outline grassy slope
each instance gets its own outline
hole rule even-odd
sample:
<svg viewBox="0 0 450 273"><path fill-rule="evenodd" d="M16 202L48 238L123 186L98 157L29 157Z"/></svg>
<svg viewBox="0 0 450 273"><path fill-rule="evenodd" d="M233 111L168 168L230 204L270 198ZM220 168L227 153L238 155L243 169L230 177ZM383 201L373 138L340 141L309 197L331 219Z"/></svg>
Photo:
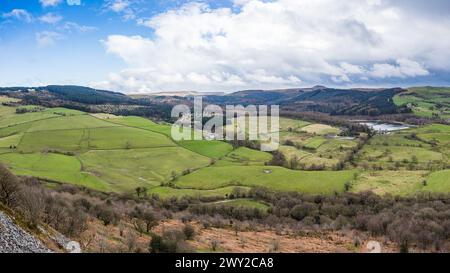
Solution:
<svg viewBox="0 0 450 273"><path fill-rule="evenodd" d="M178 179L176 185L182 188L203 189L214 189L222 187L235 185L252 187L257 186L261 186L280 191L293 191L317 194L319 193L328 194L335 192L342 192L344 189L344 185L352 179L354 171L328 172L317 172L295 171L279 167L269 166L223 166L221 167L213 167L205 168ZM270 170L271 173L266 173L265 170Z"/></svg>
<svg viewBox="0 0 450 273"><path fill-rule="evenodd" d="M179 197L186 196L199 197L197 196L206 197L218 197L225 198L230 195L235 187L231 185L230 187L226 187L210 190L183 189L179 189L168 187L157 187L151 188L148 192L148 194L156 194L163 198L166 198L174 196ZM240 187L245 190L249 190L249 188L245 187Z"/></svg>
<svg viewBox="0 0 450 273"><path fill-rule="evenodd" d="M383 195L388 193L394 195L409 195L417 193L423 189L423 183L426 179L429 171L368 171L359 175L357 180L352 185L351 192L358 192L371 191L379 195Z"/></svg>
<svg viewBox="0 0 450 273"><path fill-rule="evenodd" d="M149 193L157 193L164 197L188 195L193 196L227 196L236 184L247 187L264 186L275 190L330 194L344 190L344 184L352 180L354 171L332 172L308 172L294 171L279 167L267 167L263 164L271 159L270 154L244 148L232 151L230 144L218 141L176 142L170 139L170 126L156 123L140 117L118 117L110 115L89 115L79 111L60 108L46 109L41 112L16 115L14 107L0 106L0 122L4 122L5 126L0 131L0 161L7 164L17 174L28 175L85 186L104 191L131 191L138 186L150 186ZM385 141L395 160L401 160L416 155L420 161L449 159L448 147L450 126L440 125L431 125L425 127L409 130L402 135L394 134L372 138L372 145L368 146L372 155L376 155L386 149ZM409 194L422 189L432 191L449 191L447 171L434 173L427 178L427 186L423 187L423 179L425 174L421 171L412 172L400 171L401 172L363 173L353 185L352 191L372 190L381 194L388 192L399 194ZM348 148L353 147L356 142L349 140L327 139L319 135L337 131L336 129L294 120L284 119L281 127L292 128L291 132L281 132L286 135L297 137L305 145L309 144L314 153L307 152L288 146L281 147L309 162L332 164L338 155L339 147ZM177 179L176 184L180 189L158 186L163 182L169 181L174 170L178 177L185 170L201 169ZM40 153L47 149L75 152L76 156ZM415 131L423 141L406 139L405 135ZM18 145L18 150L32 154L20 154L8 148L12 145ZM206 167L212 158L223 158L211 167ZM432 149L426 141L436 140L438 146ZM317 135L315 136L300 132L309 125L308 131ZM325 158L331 154L333 159ZM269 169L273 173L264 173ZM378 158L382 162L386 158Z"/></svg>
<svg viewBox="0 0 450 273"><path fill-rule="evenodd" d="M427 164L431 163L436 164L441 163L446 164L449 162L450 150L449 141L450 143L450 126L439 124L433 124L422 127L413 128L403 131L396 132L388 135L378 135L372 138L369 143L359 153L357 159L358 162L376 163L388 166L393 166L395 162L405 163L409 163L413 161L413 157L416 157L420 167L424 168ZM431 141L435 141L435 145L430 145ZM416 138L411 138L414 134Z"/></svg>
<svg viewBox="0 0 450 273"><path fill-rule="evenodd" d="M432 173L427 180L427 186L423 188L425 189L424 190L433 192L437 192L450 193L450 170L442 170L444 171L440 171Z"/></svg>
<svg viewBox="0 0 450 273"><path fill-rule="evenodd" d="M239 207L243 207L259 209L263 211L267 211L269 208L269 206L267 204L250 199L232 199L234 200L230 200L219 202L213 203L211 204L216 204L228 206Z"/></svg>
<svg viewBox="0 0 450 273"><path fill-rule="evenodd" d="M415 114L419 116L430 117L434 114L441 117L446 119L450 118L450 102L448 98L450 97L450 88L419 87L415 88L409 88L408 91L397 95L393 99L395 104L399 106L408 105L412 109Z"/></svg>
<svg viewBox="0 0 450 273"><path fill-rule="evenodd" d="M33 176L46 179L62 182L66 182L91 188L102 191L106 191L109 189L109 185L91 174L81 171L81 163L74 157L56 154L25 154L9 153L0 155L0 161L10 167L13 172L19 175Z"/></svg>
<svg viewBox="0 0 450 273"><path fill-rule="evenodd" d="M178 144L183 147L187 149L208 157L213 158L220 158L226 155L231 152L233 148L230 144L220 141L197 141L194 140L190 141L179 141Z"/></svg>
<svg viewBox="0 0 450 273"><path fill-rule="evenodd" d="M137 149L137 150L91 151L81 154L80 159L84 165L84 169L94 174L111 185L111 187L117 191L132 191L135 187L142 186L152 187L159 186L162 182L166 182L170 179L172 172L176 172L178 176L182 172L188 169L193 169L206 166L210 162L209 158L202 156L179 147L165 147L163 148Z"/></svg>
<svg viewBox="0 0 450 273"><path fill-rule="evenodd" d="M288 125L281 126L280 138L282 144L286 143L289 141L295 146L281 145L279 149L289 161L295 157L297 158L298 162L306 167L311 167L313 164L318 165L323 165L327 168L330 169L339 162L339 159L344 157L348 151L348 150L357 145L357 140L331 138L326 136L329 134L334 135L339 133L341 129L332 126L321 124L312 124L299 120L283 118L283 122ZM288 124L292 126L296 124L300 124L297 129L293 130Z"/></svg>
<svg viewBox="0 0 450 273"><path fill-rule="evenodd" d="M245 147L241 147L234 150L230 153L224 158L215 164L218 166L224 166L232 164L243 165L263 165L272 159L272 155L270 153L258 151L259 150L253 150Z"/></svg>

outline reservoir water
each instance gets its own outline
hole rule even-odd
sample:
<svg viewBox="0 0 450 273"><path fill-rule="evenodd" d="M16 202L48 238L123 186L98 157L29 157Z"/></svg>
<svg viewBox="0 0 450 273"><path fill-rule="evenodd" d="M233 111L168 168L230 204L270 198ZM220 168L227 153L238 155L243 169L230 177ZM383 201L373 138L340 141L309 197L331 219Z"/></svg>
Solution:
<svg viewBox="0 0 450 273"><path fill-rule="evenodd" d="M378 132L391 132L408 129L410 128L408 125L396 123L375 122L374 122L361 122L359 123L365 125Z"/></svg>

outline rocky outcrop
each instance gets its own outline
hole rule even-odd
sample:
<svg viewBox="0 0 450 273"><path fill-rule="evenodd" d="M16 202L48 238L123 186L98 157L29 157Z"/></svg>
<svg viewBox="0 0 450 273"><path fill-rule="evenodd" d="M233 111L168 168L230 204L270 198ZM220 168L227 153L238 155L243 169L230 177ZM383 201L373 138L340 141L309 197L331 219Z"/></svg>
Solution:
<svg viewBox="0 0 450 273"><path fill-rule="evenodd" d="M0 211L0 253L48 253L52 251L43 245L40 241L17 225L13 221L9 216L4 213Z"/></svg>

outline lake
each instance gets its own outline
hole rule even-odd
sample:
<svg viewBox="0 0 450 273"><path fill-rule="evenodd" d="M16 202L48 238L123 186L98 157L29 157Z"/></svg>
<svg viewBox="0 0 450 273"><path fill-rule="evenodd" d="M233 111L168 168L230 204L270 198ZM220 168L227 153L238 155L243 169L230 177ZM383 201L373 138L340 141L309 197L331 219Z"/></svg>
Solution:
<svg viewBox="0 0 450 273"><path fill-rule="evenodd" d="M361 122L359 123L365 125L378 132L390 132L408 129L411 127L409 126L404 124L396 123L373 122Z"/></svg>

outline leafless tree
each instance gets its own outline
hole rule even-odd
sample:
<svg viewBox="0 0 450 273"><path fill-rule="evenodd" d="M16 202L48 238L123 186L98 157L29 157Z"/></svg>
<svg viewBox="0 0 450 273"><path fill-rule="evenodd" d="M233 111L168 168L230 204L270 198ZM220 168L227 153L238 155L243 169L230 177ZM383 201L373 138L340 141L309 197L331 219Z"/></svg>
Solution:
<svg viewBox="0 0 450 273"><path fill-rule="evenodd" d="M17 179L4 165L0 164L0 202L10 207L16 205L19 197L19 184Z"/></svg>

